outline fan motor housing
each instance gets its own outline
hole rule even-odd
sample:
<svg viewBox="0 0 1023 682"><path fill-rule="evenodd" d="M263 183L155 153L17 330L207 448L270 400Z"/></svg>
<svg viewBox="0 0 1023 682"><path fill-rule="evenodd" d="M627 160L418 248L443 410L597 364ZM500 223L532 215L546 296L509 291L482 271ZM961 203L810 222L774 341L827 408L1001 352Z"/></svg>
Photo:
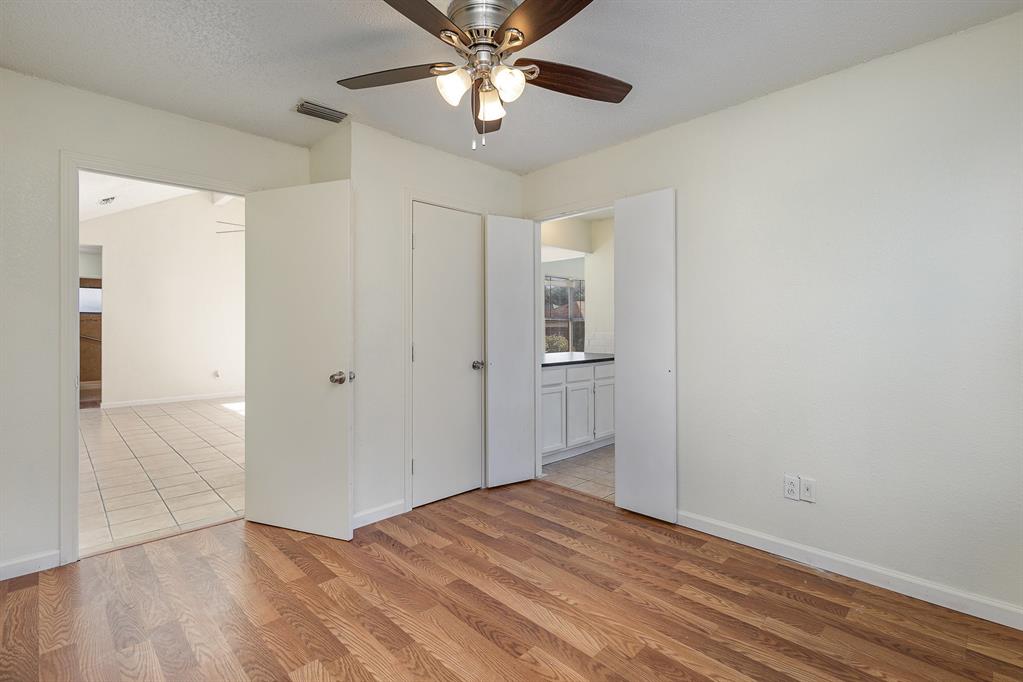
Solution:
<svg viewBox="0 0 1023 682"><path fill-rule="evenodd" d="M452 0L448 8L447 14L451 21L464 31L476 42L492 42L496 31L504 21L519 4L519 0Z"/></svg>

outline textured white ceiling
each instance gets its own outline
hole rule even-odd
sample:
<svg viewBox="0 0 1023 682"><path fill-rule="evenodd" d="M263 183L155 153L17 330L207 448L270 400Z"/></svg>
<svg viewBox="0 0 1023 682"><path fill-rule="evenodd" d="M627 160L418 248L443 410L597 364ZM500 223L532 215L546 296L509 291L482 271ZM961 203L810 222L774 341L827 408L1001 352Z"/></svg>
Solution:
<svg viewBox="0 0 1023 682"><path fill-rule="evenodd" d="M532 87L512 105L500 133L489 136L486 149L470 151L472 127L467 105L455 111L443 102L430 80L363 91L346 91L335 80L372 71L453 58L452 51L379 0L175 0L3 0L0 4L0 66L299 145L309 145L330 132L332 125L293 112L302 97L349 112L354 119L412 140L522 173L657 129L1023 9L1023 0L597 0L559 30L520 53L524 56L553 60L607 73L636 86L622 105L585 101Z"/></svg>

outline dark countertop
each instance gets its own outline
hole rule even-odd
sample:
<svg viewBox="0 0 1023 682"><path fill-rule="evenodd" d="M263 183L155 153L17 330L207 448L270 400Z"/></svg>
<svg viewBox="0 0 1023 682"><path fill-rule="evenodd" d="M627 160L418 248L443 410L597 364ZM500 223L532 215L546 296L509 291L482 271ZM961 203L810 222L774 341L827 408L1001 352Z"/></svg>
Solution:
<svg viewBox="0 0 1023 682"><path fill-rule="evenodd" d="M614 360L614 354L610 353L558 352L560 353L545 353L542 362L542 367L547 367L591 363L605 362Z"/></svg>

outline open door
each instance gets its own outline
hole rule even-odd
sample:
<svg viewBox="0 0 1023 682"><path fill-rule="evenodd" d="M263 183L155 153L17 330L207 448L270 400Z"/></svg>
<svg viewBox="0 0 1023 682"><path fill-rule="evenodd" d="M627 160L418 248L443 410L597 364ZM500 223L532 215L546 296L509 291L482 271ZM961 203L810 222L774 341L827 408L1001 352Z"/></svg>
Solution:
<svg viewBox="0 0 1023 682"><path fill-rule="evenodd" d="M351 434L353 397L352 380L352 279L350 225L350 182L345 180L256 192L246 196L246 515L247 520L342 539L352 538Z"/></svg>
<svg viewBox="0 0 1023 682"><path fill-rule="evenodd" d="M486 486L491 487L534 478L536 472L535 401L535 382L537 370L536 341L534 223L528 220L488 215L486 222L486 463Z"/></svg>
<svg viewBox="0 0 1023 682"><path fill-rule="evenodd" d="M666 189L614 202L615 402L615 498L617 506L673 523L677 521L676 369L675 189Z"/></svg>

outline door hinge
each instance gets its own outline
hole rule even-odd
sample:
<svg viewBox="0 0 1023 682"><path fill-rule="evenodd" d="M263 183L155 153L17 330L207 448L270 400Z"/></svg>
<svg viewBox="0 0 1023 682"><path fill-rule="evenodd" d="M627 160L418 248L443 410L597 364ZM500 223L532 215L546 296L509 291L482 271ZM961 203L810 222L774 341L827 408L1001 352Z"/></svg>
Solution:
<svg viewBox="0 0 1023 682"><path fill-rule="evenodd" d="M412 343L411 346L411 361L414 362L415 358L415 352L414 343Z"/></svg>
<svg viewBox="0 0 1023 682"><path fill-rule="evenodd" d="M412 250L416 249L415 248L415 236L414 232L411 236Z"/></svg>
<svg viewBox="0 0 1023 682"><path fill-rule="evenodd" d="M411 472L414 476L414 458L411 463Z"/></svg>

